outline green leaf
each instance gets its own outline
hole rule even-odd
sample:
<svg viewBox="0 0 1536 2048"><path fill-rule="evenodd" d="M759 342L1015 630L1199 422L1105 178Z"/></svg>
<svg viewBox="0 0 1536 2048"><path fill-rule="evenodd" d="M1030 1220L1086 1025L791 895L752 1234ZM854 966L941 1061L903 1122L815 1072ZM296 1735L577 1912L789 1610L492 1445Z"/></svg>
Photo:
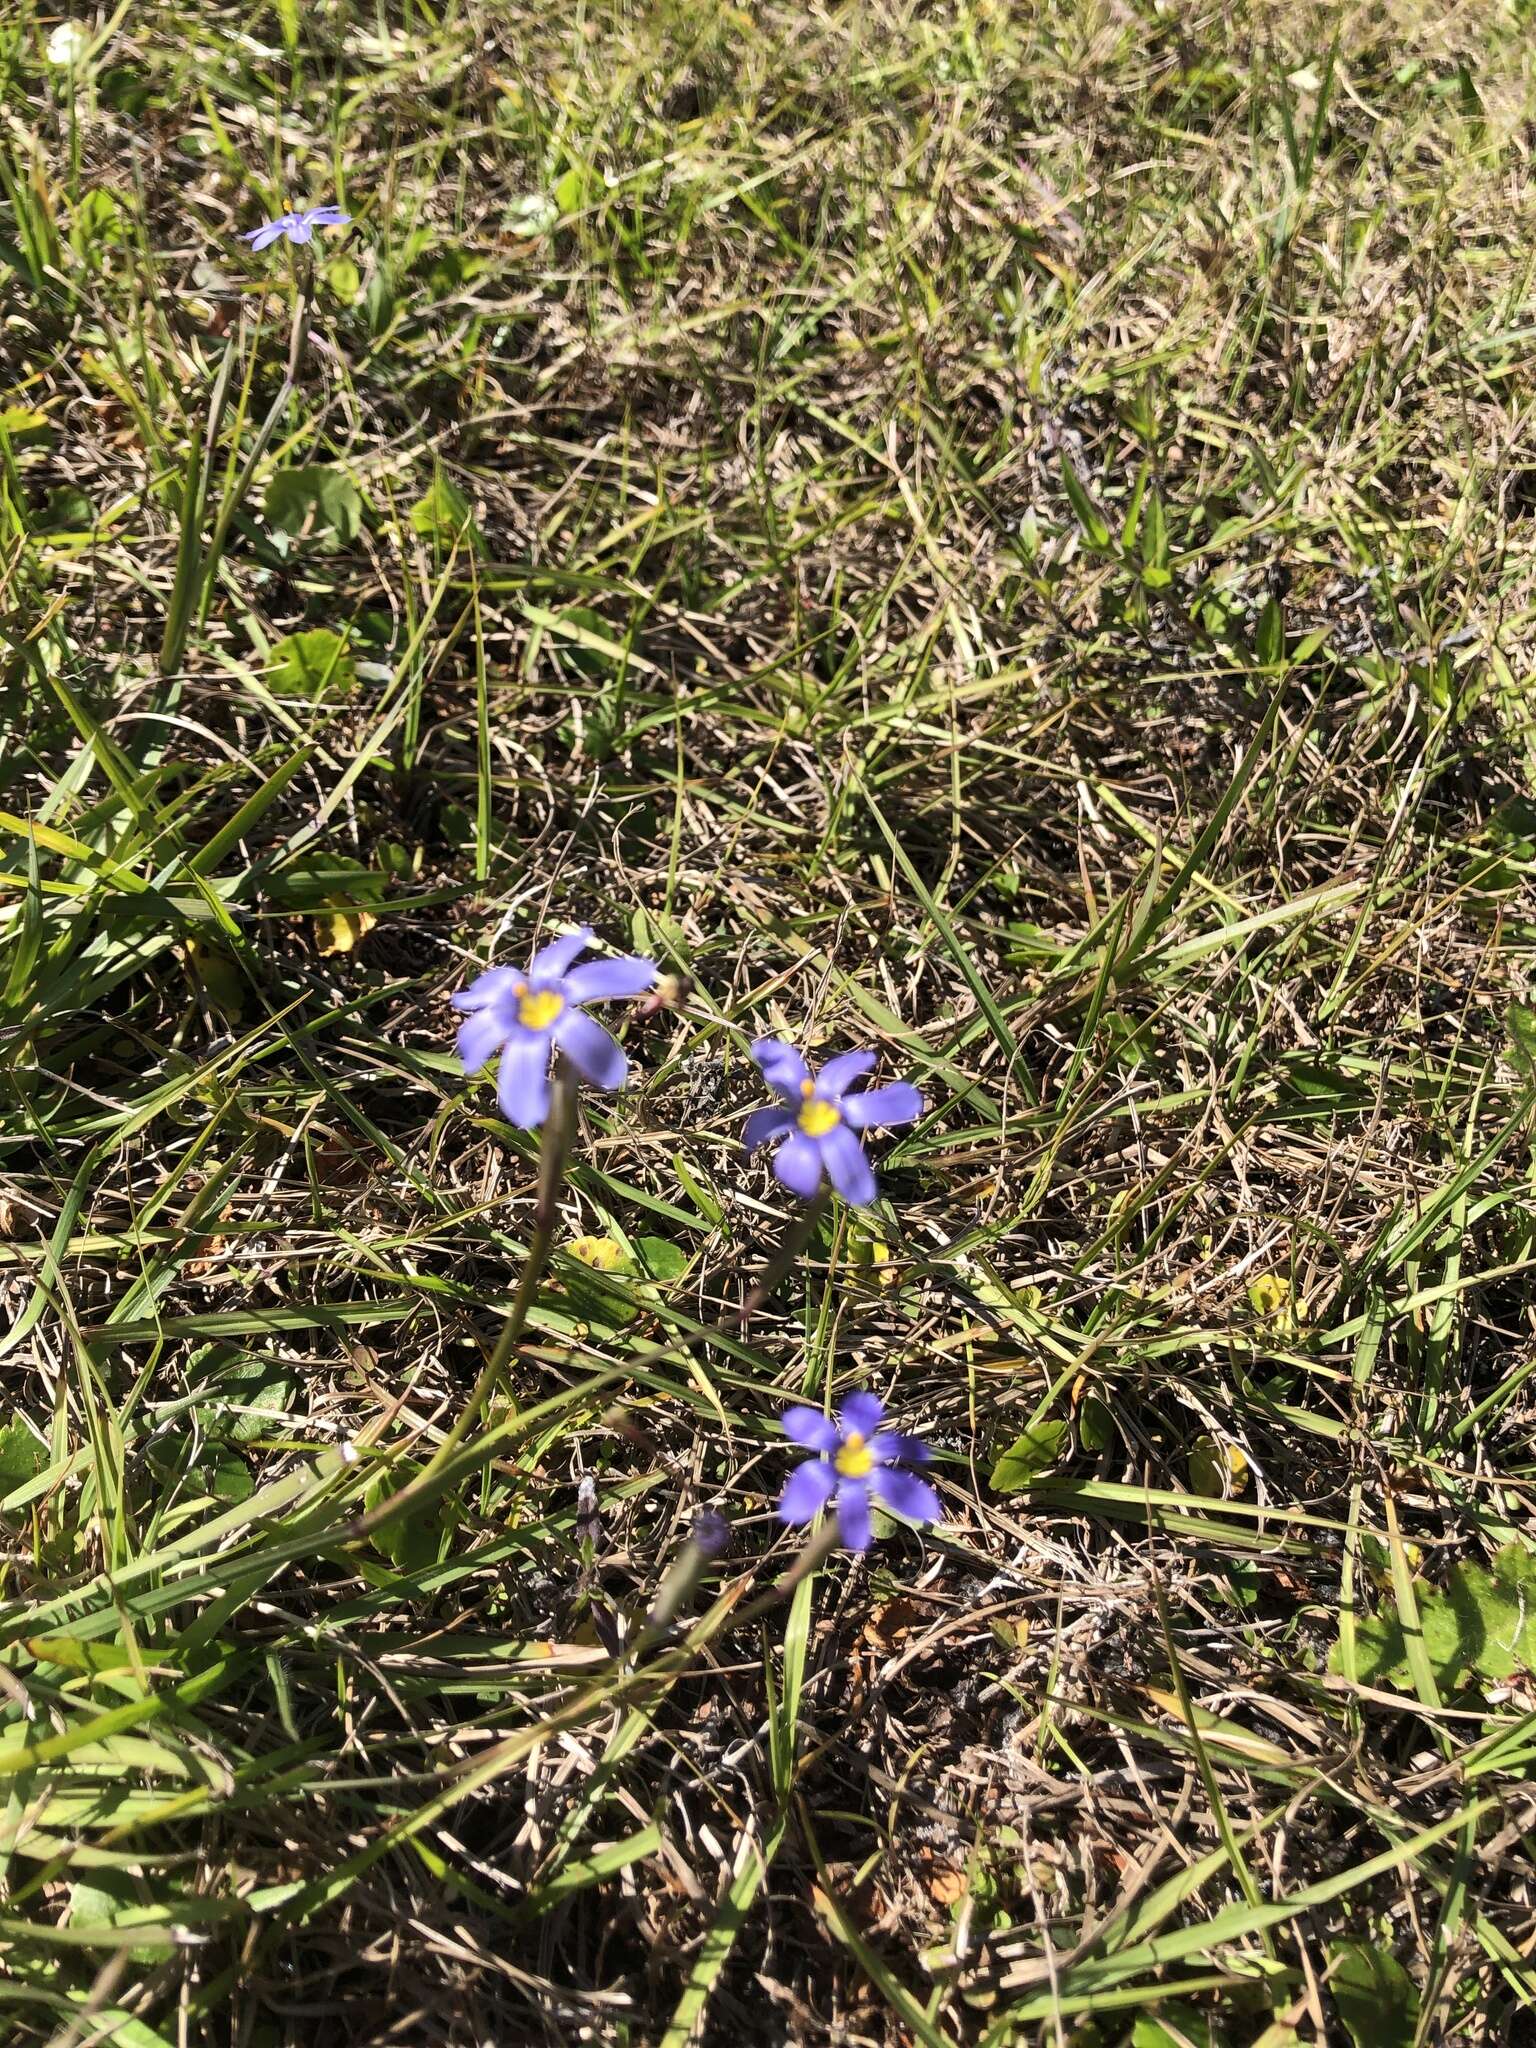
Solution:
<svg viewBox="0 0 1536 2048"><path fill-rule="evenodd" d="M327 628L318 628L288 636L272 649L272 665L267 674L268 685L276 696L304 698L314 702L329 701L350 696L357 686L356 666L344 639Z"/></svg>
<svg viewBox="0 0 1536 2048"><path fill-rule="evenodd" d="M635 1240L636 1251L647 1275L651 1280L664 1283L680 1277L690 1264L688 1253L668 1240L652 1235L642 1235Z"/></svg>
<svg viewBox="0 0 1536 2048"><path fill-rule="evenodd" d="M276 471L268 485L264 502L265 517L273 530L291 535L300 534L312 514L316 531L329 531L345 544L354 540L362 528L364 503L354 483L341 469L323 465L307 465Z"/></svg>
<svg viewBox="0 0 1536 2048"><path fill-rule="evenodd" d="M1495 1556L1491 1571L1473 1561L1455 1565L1443 1590L1427 1586L1415 1589L1424 1648L1439 1687L1451 1693L1474 1681L1500 1685L1518 1672L1536 1668L1536 1557L1521 1543L1510 1543ZM1357 1671L1362 1682L1412 1693L1414 1688L1401 1619L1395 1608L1357 1624ZM1332 1661L1334 1670L1341 1670L1337 1647Z"/></svg>
<svg viewBox="0 0 1536 2048"><path fill-rule="evenodd" d="M1097 550L1107 549L1110 541L1109 527L1070 462L1063 458L1061 464L1061 476L1064 489L1089 545Z"/></svg>
<svg viewBox="0 0 1536 2048"><path fill-rule="evenodd" d="M1021 1491L1056 1462L1068 1435L1068 1424L1060 1419L1038 1422L1025 1431L995 1460L988 1483L995 1492L1007 1494Z"/></svg>
<svg viewBox="0 0 1536 2048"><path fill-rule="evenodd" d="M446 549L463 542L482 554L485 548L483 537L474 521L469 500L447 476L439 472L430 487L410 509L407 519L414 532Z"/></svg>
<svg viewBox="0 0 1536 2048"><path fill-rule="evenodd" d="M352 258L342 254L332 258L324 265L321 273L332 294L342 303L350 305L357 299L362 287L361 273Z"/></svg>
<svg viewBox="0 0 1536 2048"><path fill-rule="evenodd" d="M62 485L50 490L44 509L31 521L36 531L47 533L91 533L96 523L95 508L90 498L76 486Z"/></svg>
<svg viewBox="0 0 1536 2048"><path fill-rule="evenodd" d="M125 240L124 211L116 197L109 191L100 187L87 190L74 209L72 225L76 233L84 242L115 243Z"/></svg>
<svg viewBox="0 0 1536 2048"><path fill-rule="evenodd" d="M388 879L348 856L322 852L304 854L288 862L270 879L269 893L273 902L287 909L306 912L371 905L382 901Z"/></svg>
<svg viewBox="0 0 1536 2048"><path fill-rule="evenodd" d="M1079 1439L1084 1450L1097 1453L1111 1446L1116 1440L1117 1434L1112 1414L1105 1402L1096 1395L1084 1396L1077 1412Z"/></svg>
<svg viewBox="0 0 1536 2048"><path fill-rule="evenodd" d="M125 1913L138 1910L142 1903L135 1895L129 1879L123 1874L103 1869L96 1871L91 1879L76 1881L70 1887L65 1923L76 1928L115 1926ZM140 1963L153 1963L165 1953L164 1939L151 1945L141 1942L127 1950L131 1960Z"/></svg>
<svg viewBox="0 0 1536 2048"><path fill-rule="evenodd" d="M0 1498L36 1477L49 1463L48 1453L35 1435L18 1417L0 1430Z"/></svg>
<svg viewBox="0 0 1536 2048"><path fill-rule="evenodd" d="M409 1573L429 1568L442 1557L445 1536L454 1519L453 1504L448 1500L404 1515L374 1531L370 1539L374 1549L399 1572ZM364 1497L365 1509L370 1513L417 1478L421 1467L400 1459L367 1487Z"/></svg>
<svg viewBox="0 0 1536 2048"><path fill-rule="evenodd" d="M1162 2009L1168 2023L1156 2015L1144 2015L1135 2022L1131 2036L1132 2048L1215 2048L1208 2021L1187 2004L1170 2001Z"/></svg>
<svg viewBox="0 0 1536 2048"><path fill-rule="evenodd" d="M1188 1461L1190 1482L1195 1491L1205 1497L1215 1499L1227 1498L1243 1492L1247 1486L1248 1462L1242 1450L1234 1443L1218 1441L1208 1434L1201 1434L1191 1447Z"/></svg>
<svg viewBox="0 0 1536 2048"><path fill-rule="evenodd" d="M1272 596L1266 603L1261 613L1256 634L1256 653L1259 664L1265 667L1279 666L1285 660L1285 631L1282 611L1277 601Z"/></svg>
<svg viewBox="0 0 1536 2048"><path fill-rule="evenodd" d="M1506 1020L1512 1060L1527 1081L1536 1081L1536 1010L1517 1002L1510 1005Z"/></svg>
<svg viewBox="0 0 1536 2048"><path fill-rule="evenodd" d="M1148 497L1141 530L1142 574L1143 582L1151 589L1165 588L1172 583L1172 573L1168 566L1168 540L1165 510L1160 496L1154 492Z"/></svg>
<svg viewBox="0 0 1536 2048"><path fill-rule="evenodd" d="M1416 2037L1419 2000L1415 1987L1400 1963L1386 1950L1359 1940L1332 1944L1328 1952L1333 1965L1328 1981L1342 2024L1357 2048L1412 2048Z"/></svg>
<svg viewBox="0 0 1536 2048"><path fill-rule="evenodd" d="M588 186L588 175L584 166L577 165L567 169L554 185L551 196L560 213L569 214L579 210L585 202Z"/></svg>

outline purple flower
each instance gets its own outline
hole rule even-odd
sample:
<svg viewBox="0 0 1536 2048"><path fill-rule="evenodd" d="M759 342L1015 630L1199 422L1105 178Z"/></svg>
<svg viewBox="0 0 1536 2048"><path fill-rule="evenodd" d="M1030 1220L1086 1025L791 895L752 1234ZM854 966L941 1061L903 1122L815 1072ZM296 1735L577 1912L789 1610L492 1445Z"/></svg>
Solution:
<svg viewBox="0 0 1536 2048"><path fill-rule="evenodd" d="M239 236L251 244L253 251L261 251L285 235L293 244L304 244L309 242L316 227L340 226L349 223L352 217L335 205L325 205L305 210L285 213Z"/></svg>
<svg viewBox="0 0 1536 2048"><path fill-rule="evenodd" d="M721 1556L729 1546L731 1535L728 1519L717 1510L705 1508L697 1512L694 1517L691 1535L692 1541L707 1559L714 1560Z"/></svg>
<svg viewBox="0 0 1536 2048"><path fill-rule="evenodd" d="M609 1090L623 1086L629 1068L623 1051L604 1028L586 1015L583 1004L638 995L651 987L659 973L654 961L637 957L598 959L573 968L572 963L593 941L592 927L583 927L540 948L524 973L504 967L490 969L450 1000L466 1017L457 1034L457 1049L466 1077L475 1074L499 1051L498 1101L508 1121L524 1130L540 1127L549 1112L551 1049L561 1050L590 1085Z"/></svg>
<svg viewBox="0 0 1536 2048"><path fill-rule="evenodd" d="M799 1052L781 1040L759 1039L750 1049L764 1076L789 1107L774 1104L755 1111L745 1125L743 1140L749 1153L767 1141L780 1139L773 1161L774 1175L793 1193L808 1200L819 1191L824 1173L845 1200L859 1205L874 1202L879 1189L856 1133L871 1126L910 1123L922 1114L925 1102L915 1086L901 1082L848 1095L848 1085L875 1065L876 1053L854 1051L835 1056L814 1079Z"/></svg>
<svg viewBox="0 0 1536 2048"><path fill-rule="evenodd" d="M781 1522L797 1526L810 1522L835 1495L840 1539L845 1548L865 1551L872 1543L870 1497L892 1512L916 1523L933 1523L943 1519L939 1499L931 1486L899 1465L926 1463L931 1453L914 1437L882 1429L885 1408L877 1397L867 1392L850 1395L843 1403L835 1423L810 1406L792 1406L782 1413L781 1424L790 1439L816 1454L795 1468L785 1485L777 1511Z"/></svg>

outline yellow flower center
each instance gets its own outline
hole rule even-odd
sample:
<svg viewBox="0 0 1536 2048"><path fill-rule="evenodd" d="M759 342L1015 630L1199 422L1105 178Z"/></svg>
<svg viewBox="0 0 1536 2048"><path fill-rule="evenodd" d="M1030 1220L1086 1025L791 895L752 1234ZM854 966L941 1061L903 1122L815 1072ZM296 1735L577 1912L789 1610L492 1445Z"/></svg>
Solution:
<svg viewBox="0 0 1536 2048"><path fill-rule="evenodd" d="M800 1084L804 1105L797 1118L799 1130L812 1138L826 1135L841 1122L840 1112L831 1102L814 1096L812 1081L806 1080Z"/></svg>
<svg viewBox="0 0 1536 2048"><path fill-rule="evenodd" d="M838 1451L834 1461L838 1474L845 1478L858 1479L866 1477L873 1468L875 1462L873 1454L862 1435L857 1432L849 1432Z"/></svg>
<svg viewBox="0 0 1536 2048"><path fill-rule="evenodd" d="M560 1016L565 1006L564 997L552 990L524 990L519 993L518 1018L523 1025L534 1030L547 1030Z"/></svg>

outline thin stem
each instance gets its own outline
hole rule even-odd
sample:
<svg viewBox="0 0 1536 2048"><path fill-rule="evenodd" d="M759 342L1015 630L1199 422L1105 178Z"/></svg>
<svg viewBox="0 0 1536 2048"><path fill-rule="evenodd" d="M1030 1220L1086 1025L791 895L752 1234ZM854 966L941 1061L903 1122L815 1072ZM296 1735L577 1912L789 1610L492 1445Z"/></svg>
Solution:
<svg viewBox="0 0 1536 2048"><path fill-rule="evenodd" d="M420 1472L403 1487L350 1524L341 1540L356 1541L438 1495L449 1483L447 1472L499 1383L521 1336L552 1246L558 1218L558 1204L574 1122L576 1076L563 1055L557 1054L552 1080L551 1108L542 1131L538 1190L529 1253L501 1334L461 1413ZM798 1211L778 1249L767 1260L742 1304L718 1324L634 1355L617 1368L605 1368L597 1377L598 1384L680 1352L690 1352L717 1334L742 1327L772 1298L813 1234L827 1201L822 1193Z"/></svg>
<svg viewBox="0 0 1536 2048"><path fill-rule="evenodd" d="M550 1108L542 1130L533 1234L517 1290L492 1355L483 1369L459 1417L442 1440L421 1476L424 1481L442 1466L469 1434L501 1379L521 1337L553 1244L558 1221L558 1203L573 1131L577 1076L564 1055L557 1052L552 1078Z"/></svg>
<svg viewBox="0 0 1536 2048"><path fill-rule="evenodd" d="M206 621L213 585L229 527L254 478L255 472L280 424L296 386L309 333L315 294L315 271L312 257L307 255L301 265L284 376L236 482L223 500L210 541L200 565L201 602L199 624Z"/></svg>
<svg viewBox="0 0 1536 2048"><path fill-rule="evenodd" d="M444 1436L426 1465L404 1486L356 1520L344 1534L344 1540L358 1540L436 1496L448 1483L446 1470L479 1419L501 1379L520 1339L550 1252L558 1220L558 1204L574 1122L576 1075L564 1055L557 1052L552 1076L550 1109L542 1129L533 1229L528 1253L511 1307L491 1357L480 1374L459 1417Z"/></svg>

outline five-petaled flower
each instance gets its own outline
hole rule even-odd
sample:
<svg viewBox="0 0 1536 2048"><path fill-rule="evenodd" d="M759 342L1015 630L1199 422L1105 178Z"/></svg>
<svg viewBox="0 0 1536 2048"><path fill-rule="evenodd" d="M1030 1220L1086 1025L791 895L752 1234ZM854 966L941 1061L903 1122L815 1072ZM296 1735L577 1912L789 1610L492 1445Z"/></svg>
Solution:
<svg viewBox="0 0 1536 2048"><path fill-rule="evenodd" d="M882 1428L884 1408L877 1396L863 1391L846 1397L835 1422L811 1407L793 1406L782 1412L782 1427L793 1441L816 1454L793 1470L784 1488L777 1511L781 1521L792 1526L810 1523L835 1494L840 1542L848 1549L865 1551L872 1542L870 1500L914 1523L940 1522L942 1510L934 1488L900 1465L926 1463L931 1453L919 1439Z"/></svg>
<svg viewBox="0 0 1536 2048"><path fill-rule="evenodd" d="M280 238L285 236L293 244L304 244L310 242L314 228L347 225L352 217L333 203L304 210L287 212L238 237L251 244L253 251L261 251Z"/></svg>
<svg viewBox="0 0 1536 2048"><path fill-rule="evenodd" d="M782 1040L758 1039L751 1052L765 1078L784 1100L753 1112L742 1134L748 1153L769 1140L780 1140L772 1162L775 1175L789 1191L808 1200L819 1191L824 1173L847 1202L864 1205L874 1201L879 1188L856 1133L871 1126L911 1123L923 1113L923 1099L917 1088L903 1081L849 1095L849 1086L877 1062L874 1052L852 1051L833 1057L813 1079L800 1053Z"/></svg>
<svg viewBox="0 0 1536 2048"><path fill-rule="evenodd" d="M598 959L576 966L571 965L593 940L592 927L583 927L540 948L524 972L504 967L490 969L450 1000L466 1017L457 1034L457 1049L466 1076L475 1074L499 1051L498 1099L503 1113L514 1126L534 1130L546 1120L550 1102L549 1072L552 1049L565 1054L583 1078L594 1086L610 1090L623 1086L629 1067L623 1051L604 1028L585 1014L583 1004L635 996L650 988L659 974L655 962L641 957Z"/></svg>

